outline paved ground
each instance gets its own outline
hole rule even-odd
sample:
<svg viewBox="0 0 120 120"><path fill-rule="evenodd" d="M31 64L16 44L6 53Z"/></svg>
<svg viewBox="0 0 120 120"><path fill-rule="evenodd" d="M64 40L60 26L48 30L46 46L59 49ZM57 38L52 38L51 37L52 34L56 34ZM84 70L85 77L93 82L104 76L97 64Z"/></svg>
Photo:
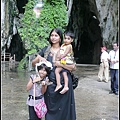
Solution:
<svg viewBox="0 0 120 120"><path fill-rule="evenodd" d="M77 71L75 72L79 77L79 83L78 87L74 90L75 94L76 108L77 120L118 120L118 107L119 101L118 103L119 96L117 96L113 94L109 95L110 85L110 80L108 83L100 82L96 81L98 80L97 75L99 66L95 66L93 67L89 65L90 66L83 66L77 67ZM29 76L32 72L23 72L9 71L8 66L6 68L6 64L2 64L2 75L1 86L2 84L1 93L1 104L2 102L1 110L2 114L1 116L2 120L28 120L28 109L26 103L26 101L28 94L26 91L26 85L28 81Z"/></svg>

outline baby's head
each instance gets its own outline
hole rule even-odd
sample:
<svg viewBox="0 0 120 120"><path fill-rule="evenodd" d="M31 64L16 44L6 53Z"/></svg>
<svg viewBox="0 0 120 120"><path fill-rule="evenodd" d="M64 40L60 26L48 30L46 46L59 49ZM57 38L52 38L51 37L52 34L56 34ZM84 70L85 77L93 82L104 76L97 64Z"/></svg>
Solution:
<svg viewBox="0 0 120 120"><path fill-rule="evenodd" d="M71 44L73 41L75 37L74 33L70 31L66 31L64 34L64 43L67 44Z"/></svg>
<svg viewBox="0 0 120 120"><path fill-rule="evenodd" d="M70 31L66 31L64 34L64 37L67 36L71 37L73 40L75 37L74 33Z"/></svg>
<svg viewBox="0 0 120 120"><path fill-rule="evenodd" d="M48 61L46 62L44 62L36 63L36 71L38 74L39 70L45 69L44 70L47 72L47 76L49 74L52 69L52 64Z"/></svg>

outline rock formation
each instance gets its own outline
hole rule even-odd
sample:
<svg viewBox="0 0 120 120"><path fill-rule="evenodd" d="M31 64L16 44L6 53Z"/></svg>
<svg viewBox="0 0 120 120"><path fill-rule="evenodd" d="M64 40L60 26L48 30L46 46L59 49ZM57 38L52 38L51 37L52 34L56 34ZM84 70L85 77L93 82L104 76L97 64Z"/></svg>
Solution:
<svg viewBox="0 0 120 120"><path fill-rule="evenodd" d="M86 64L90 63L91 64L99 64L100 51L100 47L103 45L107 46L108 50L110 50L113 41L117 41L118 43L118 0L66 0L66 4L68 7L68 24L67 29L75 31L74 32L76 37L75 39L74 46L74 50L75 56L77 63L81 63ZM1 53L8 52L12 54L12 55L16 54L16 60L19 61L22 59L26 52L22 45L23 44L19 34L17 30L17 26L19 25L19 20L21 16L21 14L24 14L24 10L23 6L28 2L28 0L24 0L24 2L20 0L2 0L1 3Z"/></svg>

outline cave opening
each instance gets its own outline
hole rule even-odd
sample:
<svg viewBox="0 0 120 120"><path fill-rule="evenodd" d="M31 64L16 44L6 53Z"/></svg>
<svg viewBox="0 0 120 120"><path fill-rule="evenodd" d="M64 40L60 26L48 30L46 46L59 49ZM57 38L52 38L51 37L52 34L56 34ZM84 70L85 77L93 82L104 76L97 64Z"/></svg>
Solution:
<svg viewBox="0 0 120 120"><path fill-rule="evenodd" d="M17 61L21 61L19 60L23 59L23 57L27 52L23 46L23 43L19 34L18 33L14 35L13 35L10 45L9 49L6 49L6 53L11 53L11 57L14 57L15 54L15 60Z"/></svg>
<svg viewBox="0 0 120 120"><path fill-rule="evenodd" d="M76 63L81 64L99 64L100 60L100 47L102 46L103 40L101 36L101 29L99 25L100 21L99 23L97 8L95 3L90 4L90 1L86 0L80 0L82 1L77 0L75 1L73 1L73 3L71 13L69 20L69 22L67 28L69 30L73 30L76 36L75 42L73 48L74 52L74 56L76 60Z"/></svg>
<svg viewBox="0 0 120 120"><path fill-rule="evenodd" d="M74 31L76 35L76 39L73 46L74 56L77 64L99 64L100 54L100 47L102 46L102 42L101 31L99 24L99 20L97 18L97 9L91 10L90 7L89 2L83 1L82 0L77 2L73 1L73 3L71 13L69 20L68 26L66 28L69 30ZM14 35L11 41L12 41L9 49L6 50L6 52L10 52L13 56L14 53L16 56L16 60L19 61L22 59L26 52L27 51L23 48L23 44L19 34L17 33L18 34ZM20 1L22 0L17 0L17 5L19 12L20 13L24 14L25 10L23 7L25 6L28 1L29 0Z"/></svg>
<svg viewBox="0 0 120 120"><path fill-rule="evenodd" d="M15 60L17 61L21 61L27 52L24 47L23 44L22 40L18 32L16 33L18 34L13 35L12 39L11 40L10 46L8 49L6 45L6 51L4 52L9 53L10 53L12 58L13 57L14 57L15 54ZM28 2L28 0L20 1L22 0L16 0L16 4L19 12L19 14L24 14L25 10L25 8L23 8ZM9 61L9 59L6 59L6 61Z"/></svg>
<svg viewBox="0 0 120 120"><path fill-rule="evenodd" d="M19 13L23 13L24 15L25 9L26 8L22 8L28 3L28 0L16 0L17 4L17 6Z"/></svg>

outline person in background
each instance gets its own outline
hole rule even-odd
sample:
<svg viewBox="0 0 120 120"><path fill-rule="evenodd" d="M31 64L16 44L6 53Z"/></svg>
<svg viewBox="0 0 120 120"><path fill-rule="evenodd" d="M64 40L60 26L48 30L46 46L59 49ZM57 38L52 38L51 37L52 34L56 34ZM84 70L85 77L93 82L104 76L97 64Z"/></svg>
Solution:
<svg viewBox="0 0 120 120"><path fill-rule="evenodd" d="M62 43L63 39L63 35L62 31L58 28L53 28L55 29L52 29L49 35L48 42L49 40L50 45L47 46L42 49L41 50L37 56L32 62L32 64L34 67L36 63L40 61L46 61L46 60L52 63L53 67L53 68L48 77L50 82L52 82L54 83L48 86L46 91L44 95L46 105L48 110L46 115L45 116L45 120L76 120L76 114L75 105L74 92L72 84L72 79L70 73L69 71L68 73L68 84L69 90L64 94L60 94L60 91L63 89L64 85L64 80L62 75L60 72L60 77L62 85L62 88L55 92L54 90L55 90L57 83L56 85L56 80L55 71L56 67L61 67L70 71L76 70L76 68L75 64L69 65L65 64L65 65L60 63L60 61L53 61L54 56L60 49L60 47Z"/></svg>
<svg viewBox="0 0 120 120"><path fill-rule="evenodd" d="M50 72L50 71L52 68L52 64L49 62L39 62L41 63L37 63L36 66L36 74L34 74L30 75L30 78L28 83L26 87L26 90L29 91L29 96L28 96L26 104L28 105L29 115L29 120L40 120L42 119L38 118L34 109L34 86L35 84L35 104L38 104L42 98L44 101L44 96L43 96L46 91L47 87L47 84L49 80L48 77L47 77Z"/></svg>
<svg viewBox="0 0 120 120"><path fill-rule="evenodd" d="M109 79L109 65L108 61L109 55L107 51L106 52L107 48L104 46L102 47L101 48L101 53L102 51L100 59L100 65L98 74L99 82L103 81L103 74L105 78L104 81L105 82L107 83Z"/></svg>
<svg viewBox="0 0 120 120"><path fill-rule="evenodd" d="M110 68L111 82L111 92L110 90L109 94L115 93L113 94L118 95L118 84L119 80L118 82L119 76L118 77L119 73L119 47L117 43L115 43L117 42L113 43L113 51L112 49L109 53L109 59L108 59L110 63Z"/></svg>

